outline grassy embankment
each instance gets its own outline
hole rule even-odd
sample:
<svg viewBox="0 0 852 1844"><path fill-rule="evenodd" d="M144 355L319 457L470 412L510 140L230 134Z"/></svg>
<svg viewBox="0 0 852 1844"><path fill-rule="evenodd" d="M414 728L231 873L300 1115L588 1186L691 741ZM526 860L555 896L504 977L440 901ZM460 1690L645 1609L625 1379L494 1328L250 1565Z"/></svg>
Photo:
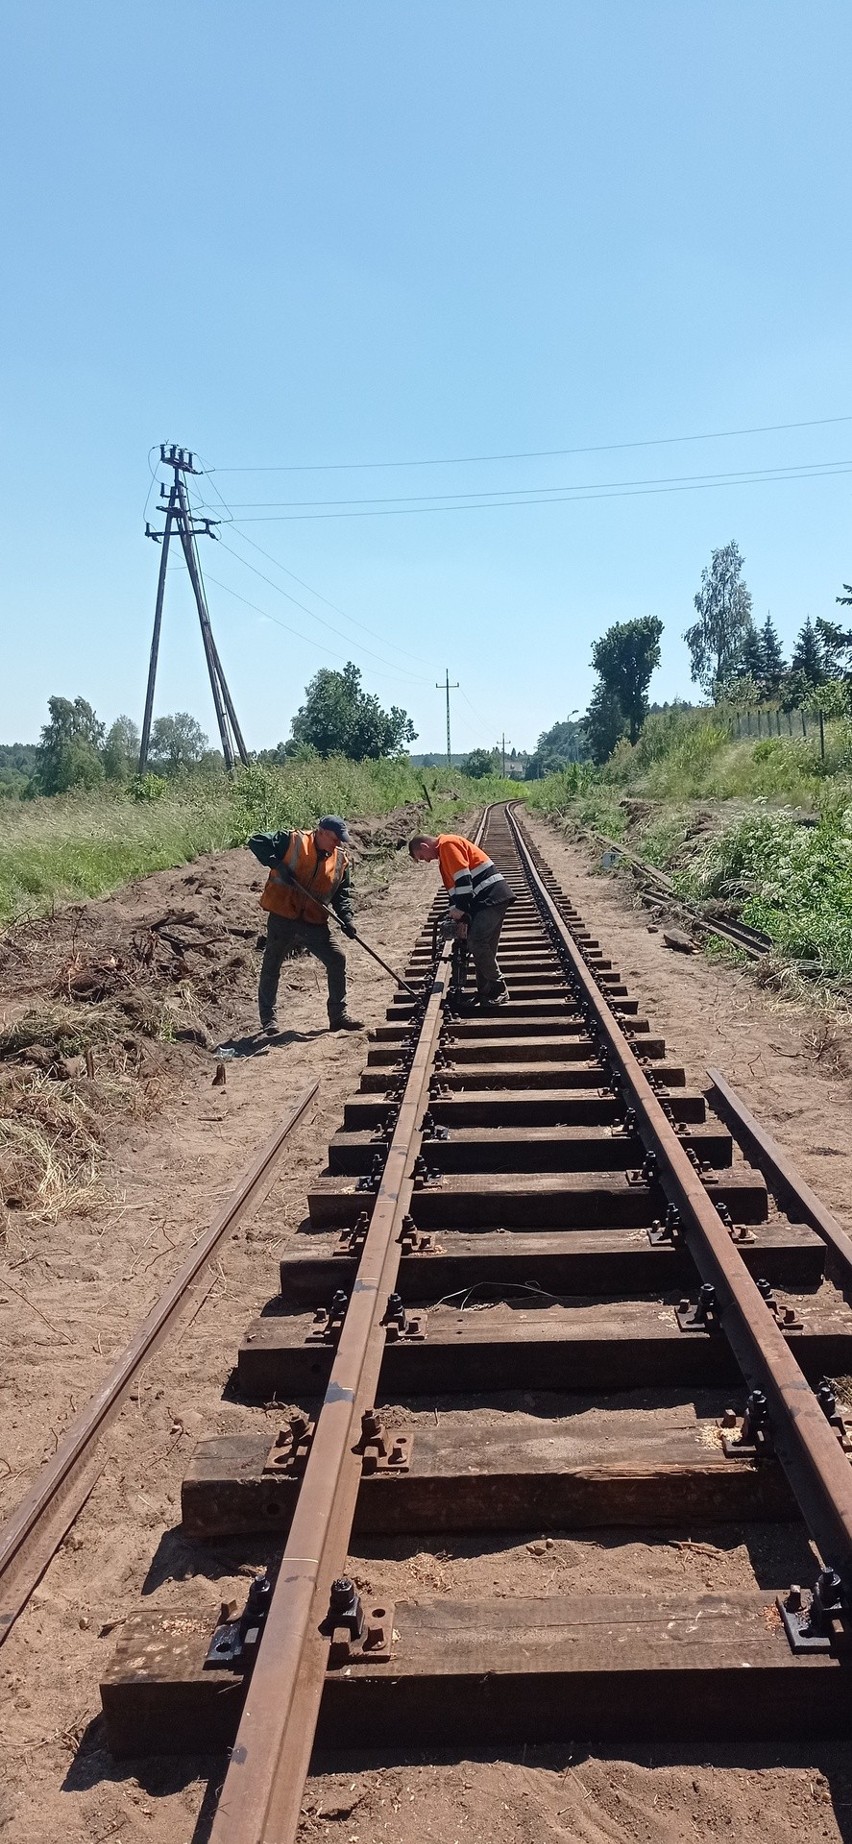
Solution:
<svg viewBox="0 0 852 1844"><path fill-rule="evenodd" d="M651 716L634 748L623 743L605 768L573 767L530 788L531 801L546 811L629 843L641 856L668 873L684 896L716 904L770 935L781 954L848 977L852 970L852 722L843 719L826 725L824 761L817 736L796 739L786 736L732 742L728 725L710 710Z"/></svg>
<svg viewBox="0 0 852 1844"><path fill-rule="evenodd" d="M100 896L136 877L184 863L205 852L241 845L252 831L313 824L324 812L339 812L352 819L380 816L406 806L419 806L423 830L447 828L488 799L517 790L517 785L495 780L469 780L456 771L416 770L406 761L353 763L340 758L322 762L295 763L283 769L251 767L233 778L189 778L173 784L159 799L137 800L122 789L0 805L0 923L49 910L55 902ZM424 797L424 783L432 803L431 813Z"/></svg>

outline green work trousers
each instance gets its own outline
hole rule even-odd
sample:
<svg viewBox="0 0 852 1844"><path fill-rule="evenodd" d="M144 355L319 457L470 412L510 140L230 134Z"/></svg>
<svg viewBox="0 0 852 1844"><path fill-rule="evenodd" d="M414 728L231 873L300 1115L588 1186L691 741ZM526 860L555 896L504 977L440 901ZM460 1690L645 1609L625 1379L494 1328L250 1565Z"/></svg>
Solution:
<svg viewBox="0 0 852 1844"><path fill-rule="evenodd" d="M313 924L280 916L271 911L267 916L267 938L259 978L258 1001L261 1026L275 1024L278 987L283 962L304 952L314 956L325 966L328 982L328 1014L330 1023L336 1023L346 1011L346 955L332 935L329 923Z"/></svg>

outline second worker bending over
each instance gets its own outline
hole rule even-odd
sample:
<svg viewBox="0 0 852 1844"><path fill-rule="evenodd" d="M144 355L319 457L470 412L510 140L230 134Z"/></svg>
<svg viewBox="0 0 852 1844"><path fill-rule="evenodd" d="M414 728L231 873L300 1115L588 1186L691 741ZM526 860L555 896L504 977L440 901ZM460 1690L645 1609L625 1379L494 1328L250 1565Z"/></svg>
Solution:
<svg viewBox="0 0 852 1844"><path fill-rule="evenodd" d="M508 907L514 900L514 893L491 859L482 849L461 835L417 836L409 840L409 853L417 862L438 862L443 884L449 893L450 917L456 924L459 937L467 937L476 973L479 1004L484 1007L501 1006L508 1004L508 993L496 958L499 938Z"/></svg>

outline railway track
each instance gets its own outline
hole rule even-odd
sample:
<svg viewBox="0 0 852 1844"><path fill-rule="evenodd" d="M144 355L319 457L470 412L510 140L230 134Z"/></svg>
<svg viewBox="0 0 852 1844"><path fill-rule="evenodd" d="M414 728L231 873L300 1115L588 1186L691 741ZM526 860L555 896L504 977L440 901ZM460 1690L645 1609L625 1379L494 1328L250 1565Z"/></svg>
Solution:
<svg viewBox="0 0 852 1844"><path fill-rule="evenodd" d="M705 936L722 936L753 959L761 959L773 950L773 941L767 934L733 918L707 915L701 904L682 895L671 878L636 854L629 848L594 828L584 826L581 830L585 836L606 848L613 864L623 861L631 870L641 897L650 906L658 905L678 913Z"/></svg>
<svg viewBox="0 0 852 1844"><path fill-rule="evenodd" d="M268 1532L277 1563L253 1584L246 1604L205 1621L194 1608L144 1611L126 1621L101 1688L109 1744L117 1755L230 1747L211 1844L287 1844L294 1839L313 1744L427 1749L637 1736L774 1739L848 1729L847 1609L852 1588L852 1445L828 1378L852 1374L852 1243L717 1076L714 1092L726 1118L710 1112L506 807L486 813L483 842L516 891L500 954L513 1002L497 1016L460 1016L453 1009L448 948L433 961L431 915L404 970L423 998L396 994L309 1200L307 1229L281 1262L280 1293L242 1337L235 1378L246 1400L293 1405L272 1447L266 1418L256 1433L201 1442L183 1487L185 1535L234 1547ZM590 1595L513 1596L508 1580L498 1599L392 1602L359 1592L346 1568L352 1533L368 1535L379 1575L382 1540L417 1533L426 1549L457 1533L601 1532L615 1545L630 1531L738 1522L786 1524L813 1544L811 1578L787 1589L661 1597L640 1582ZM757 1162L749 1165L734 1143L739 1124Z"/></svg>
<svg viewBox="0 0 852 1844"><path fill-rule="evenodd" d="M0 1527L0 1646L4 1642L41 1577L99 1479L104 1463L100 1447L102 1437L122 1406L132 1383L169 1335L194 1296L199 1283L209 1277L211 1258L270 1189L285 1141L303 1115L319 1086L316 1081L309 1085L256 1156L231 1198L199 1239L84 1408L80 1410L15 1510Z"/></svg>

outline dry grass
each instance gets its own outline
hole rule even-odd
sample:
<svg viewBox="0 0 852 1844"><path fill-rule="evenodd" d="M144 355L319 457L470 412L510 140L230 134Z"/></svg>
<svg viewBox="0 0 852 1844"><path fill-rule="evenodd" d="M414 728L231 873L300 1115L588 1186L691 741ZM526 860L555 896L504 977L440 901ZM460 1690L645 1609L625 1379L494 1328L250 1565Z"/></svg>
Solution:
<svg viewBox="0 0 852 1844"><path fill-rule="evenodd" d="M27 1064L0 1071L0 1244L8 1247L27 1224L54 1222L65 1216L87 1214L108 1201L112 1193L103 1175L107 1136L118 1119L149 1112L161 1098L157 1081L140 1084L132 1074L110 1071L91 1079L84 1076L63 1079Z"/></svg>
<svg viewBox="0 0 852 1844"><path fill-rule="evenodd" d="M97 1111L72 1082L57 1082L43 1075L29 1075L20 1082L6 1082L0 1090L0 1217L4 1231L8 1231L11 1217L24 1213L32 1221L54 1221L63 1214L86 1212L104 1200L105 1192L99 1173L103 1111L100 1095Z"/></svg>
<svg viewBox="0 0 852 1844"><path fill-rule="evenodd" d="M105 1006L77 1005L61 1003L46 1003L28 1010L0 1032L0 1064L18 1058L29 1058L29 1052L37 1048L42 1049L58 1060L83 1055L86 1051L108 1043L128 1027L115 1010Z"/></svg>

